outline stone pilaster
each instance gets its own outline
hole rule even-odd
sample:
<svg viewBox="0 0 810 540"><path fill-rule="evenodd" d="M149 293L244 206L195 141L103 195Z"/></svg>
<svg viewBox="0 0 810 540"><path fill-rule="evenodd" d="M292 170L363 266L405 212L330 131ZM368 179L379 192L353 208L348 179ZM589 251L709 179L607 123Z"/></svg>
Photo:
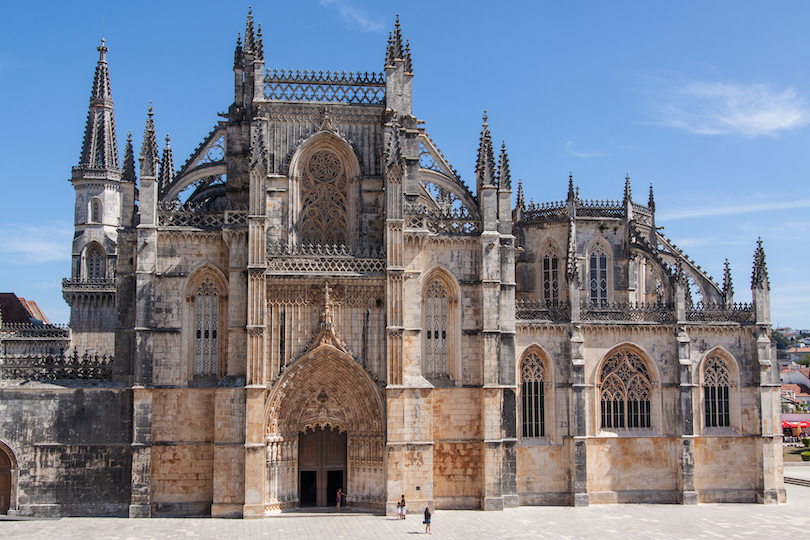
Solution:
<svg viewBox="0 0 810 540"><path fill-rule="evenodd" d="M584 373L585 363L583 351L584 339L579 324L572 324L569 342L571 354L572 374L573 408L571 435L573 436L572 459L574 466L574 472L571 489L574 506L589 506L589 501L587 471L587 438L586 405L585 394L587 390Z"/></svg>
<svg viewBox="0 0 810 540"><path fill-rule="evenodd" d="M696 386L693 381L692 364L690 350L691 341L685 326L679 324L676 336L678 352L679 369L681 434L680 451L678 465L679 477L678 481L679 489L679 503L687 505L697 504L697 494L695 488L695 424L693 409L693 398Z"/></svg>

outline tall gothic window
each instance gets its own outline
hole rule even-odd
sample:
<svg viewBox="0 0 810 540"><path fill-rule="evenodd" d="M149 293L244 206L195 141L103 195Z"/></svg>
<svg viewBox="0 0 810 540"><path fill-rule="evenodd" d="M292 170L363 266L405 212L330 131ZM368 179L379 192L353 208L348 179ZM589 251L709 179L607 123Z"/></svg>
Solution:
<svg viewBox="0 0 810 540"><path fill-rule="evenodd" d="M731 426L730 417L730 391L731 381L729 368L724 359L716 354L707 359L704 369L704 410L706 427L727 427Z"/></svg>
<svg viewBox="0 0 810 540"><path fill-rule="evenodd" d="M542 299L545 303L556 304L559 302L559 279L558 258L556 250L549 244L544 254L542 260Z"/></svg>
<svg viewBox="0 0 810 540"><path fill-rule="evenodd" d="M642 359L629 350L623 349L616 352L605 361L600 372L601 427L610 429L623 428L651 428L651 405L652 387L647 367Z"/></svg>
<svg viewBox="0 0 810 540"><path fill-rule="evenodd" d="M205 278L197 289L195 303L195 340L194 373L201 375L216 375L218 362L218 340L217 336L219 317L219 297L217 288L209 278Z"/></svg>
<svg viewBox="0 0 810 540"><path fill-rule="evenodd" d="M608 259L605 251L601 244L596 244L591 252L589 260L589 296L591 304L603 306L607 305L608 299Z"/></svg>
<svg viewBox="0 0 810 540"><path fill-rule="evenodd" d="M448 356L448 307L449 301L447 289L441 281L435 279L428 287L424 296L425 350L425 372L427 376L439 376L448 374L447 360Z"/></svg>
<svg viewBox="0 0 810 540"><path fill-rule="evenodd" d="M347 199L348 183L347 174L337 155L327 150L321 150L310 157L301 178L302 200L300 219L300 240L301 244L326 245L348 245L348 206Z"/></svg>
<svg viewBox="0 0 810 540"><path fill-rule="evenodd" d="M522 417L522 429L523 437L542 437L546 435L545 426L545 408L544 389L545 369L541 359L536 353L532 352L524 358L521 367Z"/></svg>
<svg viewBox="0 0 810 540"><path fill-rule="evenodd" d="M105 279L106 275L106 268L105 257L99 248L95 246L89 248L86 254L86 278L91 280L100 279Z"/></svg>
<svg viewBox="0 0 810 540"><path fill-rule="evenodd" d="M90 221L92 223L101 223L102 219L102 204L100 200L96 198L93 198L90 204L90 214L91 212Z"/></svg>

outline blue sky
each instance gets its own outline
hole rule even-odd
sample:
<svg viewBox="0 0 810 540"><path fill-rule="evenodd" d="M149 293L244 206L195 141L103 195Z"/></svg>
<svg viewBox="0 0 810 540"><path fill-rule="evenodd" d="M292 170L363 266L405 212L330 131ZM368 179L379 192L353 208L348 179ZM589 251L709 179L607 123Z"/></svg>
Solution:
<svg viewBox="0 0 810 540"><path fill-rule="evenodd" d="M527 200L548 201L565 198L569 171L586 199L621 199L625 176L629 173L636 201L646 202L650 183L654 184L658 226L718 281L726 258L731 264L736 300L749 302L752 264L757 238L762 237L772 288L772 322L810 329L810 249L805 231L810 230L810 162L810 42L807 38L810 2L463 2L304 0L295 2L252 2L255 21L262 24L267 68L382 72L387 37L399 12L404 36L409 39L414 67L414 113L468 185L474 185L474 168L483 112L486 108L494 141L506 141L513 179L522 178ZM0 96L6 108L0 138L0 290L36 300L54 322L67 322L70 310L61 297L61 278L69 276L74 197L69 171L78 161L101 33L107 40L120 153L129 129L139 148L149 102L153 103L159 139L170 133L176 166L181 166L233 100L232 61L237 32L244 32L247 4L212 2L29 2L4 6L0 29Z"/></svg>

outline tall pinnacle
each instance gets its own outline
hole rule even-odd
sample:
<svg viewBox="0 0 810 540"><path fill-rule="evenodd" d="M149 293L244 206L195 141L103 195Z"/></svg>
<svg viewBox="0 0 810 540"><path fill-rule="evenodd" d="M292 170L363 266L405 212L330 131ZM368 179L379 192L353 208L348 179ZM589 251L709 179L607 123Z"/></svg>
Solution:
<svg viewBox="0 0 810 540"><path fill-rule="evenodd" d="M625 203L632 200L630 181L629 172L626 176L625 180L624 197L624 201Z"/></svg>
<svg viewBox="0 0 810 540"><path fill-rule="evenodd" d="M255 45L255 36L252 12L252 6L249 6L249 10L247 18L245 36L244 45L244 49L245 53L252 54L254 53Z"/></svg>
<svg viewBox="0 0 810 540"><path fill-rule="evenodd" d="M166 140L166 145L164 149L159 172L159 192L162 194L171 183L173 181L175 174L173 164L173 157L172 150L170 146L170 138L167 133Z"/></svg>
<svg viewBox="0 0 810 540"><path fill-rule="evenodd" d="M733 287L729 263L727 258L725 259L724 270L723 288L722 290L724 299L727 305L733 303Z"/></svg>
<svg viewBox="0 0 810 540"><path fill-rule="evenodd" d="M487 115L485 110L483 118L483 124L480 141L476 169L477 184L479 189L483 186L490 186L495 184L495 165L493 147L490 133L488 128Z"/></svg>
<svg viewBox="0 0 810 540"><path fill-rule="evenodd" d="M502 147L499 159L498 174L498 182L501 189L511 190L511 173L510 173L508 157L505 144L502 140Z"/></svg>
<svg viewBox="0 0 810 540"><path fill-rule="evenodd" d="M395 29L393 33L389 33L389 39L386 54L385 66L395 66L395 60L404 60L404 71L407 73L413 73L409 45L406 39L404 48L401 30L400 31L399 15L397 14L396 18Z"/></svg>
<svg viewBox="0 0 810 540"><path fill-rule="evenodd" d="M135 182L136 178L133 147L132 142L132 137L131 132L128 132L127 138L125 146L125 151L123 163L123 169L122 180L124 181Z"/></svg>
<svg viewBox="0 0 810 540"><path fill-rule="evenodd" d="M118 172L119 168L113 109L113 104L108 65L106 59L107 48L103 38L101 44L97 49L100 55L95 74L91 95L79 169L98 169Z"/></svg>
<svg viewBox="0 0 810 540"><path fill-rule="evenodd" d="M525 209L524 192L523 194L522 180L519 179L517 192L516 199L516 207L523 209Z"/></svg>
<svg viewBox="0 0 810 540"><path fill-rule="evenodd" d="M754 258L754 264L752 276L752 289L769 288L769 282L765 260L765 255L761 238L758 238L757 247Z"/></svg>
<svg viewBox="0 0 810 540"><path fill-rule="evenodd" d="M140 163L140 176L142 180L145 177L156 178L158 174L159 160L159 155L153 118L153 109L150 103L148 111L148 117L144 132L144 136L139 159Z"/></svg>

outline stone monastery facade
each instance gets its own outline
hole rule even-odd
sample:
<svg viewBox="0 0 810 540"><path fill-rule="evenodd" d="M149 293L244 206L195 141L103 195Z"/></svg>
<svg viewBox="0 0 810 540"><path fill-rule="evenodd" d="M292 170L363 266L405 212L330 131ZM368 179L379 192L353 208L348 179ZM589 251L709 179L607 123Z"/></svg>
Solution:
<svg viewBox="0 0 810 540"><path fill-rule="evenodd" d="M526 205L520 184L514 194L505 146L496 154L485 116L473 188L464 184L412 111L413 63L398 22L386 48L384 74L266 71L261 32L249 15L244 42L236 41L234 101L184 165L175 171L169 140L160 151L151 107L138 158L129 137L119 164L106 47L101 43L80 163L71 172L76 194L72 270L62 289L71 309L71 357L6 359L0 397L0 466L10 476L6 509L26 515L197 515L261 517L296 507L333 505L338 487L348 494L347 504L391 512L403 493L410 508L499 510L520 505L582 505L619 502L784 502L778 375L770 332L769 285L761 243L755 250L751 304L734 304L730 272L718 285L656 228L653 192L643 204L633 199L628 178L621 201L584 201L570 179L565 201Z"/></svg>

